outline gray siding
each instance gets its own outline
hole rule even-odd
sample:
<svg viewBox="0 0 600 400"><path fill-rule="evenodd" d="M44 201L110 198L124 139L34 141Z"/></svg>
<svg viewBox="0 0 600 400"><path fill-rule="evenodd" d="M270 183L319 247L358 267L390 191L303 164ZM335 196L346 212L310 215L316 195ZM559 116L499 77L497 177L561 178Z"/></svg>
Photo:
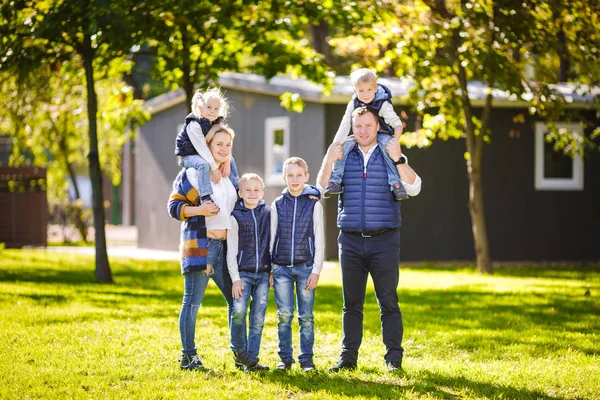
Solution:
<svg viewBox="0 0 600 400"><path fill-rule="evenodd" d="M177 126L183 122L186 115L186 107L183 103L153 115L151 120L141 129L137 138L136 179L136 220L138 228L138 247L175 250L179 243L179 222L171 218L167 213L166 206L172 182L179 170L174 152L174 145L177 132ZM324 131L324 106L314 103L307 103L304 112L300 114L287 111L280 107L278 97L243 92L230 89L225 92L231 104L231 111L227 121L236 133L233 151L240 173L255 172L264 178L265 119L269 117L281 117L286 116L290 118L290 156L299 156L307 161L311 174L310 184L314 184L324 153L325 144ZM279 195L285 186L283 181L280 186L268 187L265 192L265 201L269 204Z"/></svg>
<svg viewBox="0 0 600 400"><path fill-rule="evenodd" d="M177 250L179 245L179 222L169 217L167 210L167 203L172 187L172 182L179 170L174 152L175 139L177 134L177 126L183 122L187 113L185 104L181 104L153 115L151 120L139 130L136 139L136 161L135 165L136 173L135 196L136 200L135 211L135 218L138 229L138 247L145 248L171 250Z"/></svg>

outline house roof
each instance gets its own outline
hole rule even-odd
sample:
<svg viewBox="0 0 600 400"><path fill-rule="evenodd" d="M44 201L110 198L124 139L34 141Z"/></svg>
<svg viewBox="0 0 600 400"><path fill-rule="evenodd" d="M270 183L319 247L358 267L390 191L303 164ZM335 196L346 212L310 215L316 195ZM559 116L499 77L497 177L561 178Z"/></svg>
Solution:
<svg viewBox="0 0 600 400"><path fill-rule="evenodd" d="M262 76L254 74L246 74L231 72L225 72L220 75L218 84L223 88L278 97L285 92L291 92L298 93L305 102L312 102L326 104L347 104L353 94L352 85L349 76L337 76L334 80L334 84L331 94L327 95L323 94L323 87L304 79L295 79L283 76L275 76L269 82ZM590 108L595 97L600 95L600 88L588 88L569 83L563 83L552 86L555 90L564 96L566 101L574 107L583 108ZM172 107L185 101L185 93L181 88L153 98L145 102L145 107L153 114ZM411 84L409 80L404 78L388 78L382 77L377 80L388 87L394 95L394 104L407 104ZM494 107L511 108L525 108L529 106L528 101L532 96L527 93L520 98L505 91L493 89ZM487 94L488 86L481 82L474 81L468 83L469 96L474 107L482 106Z"/></svg>

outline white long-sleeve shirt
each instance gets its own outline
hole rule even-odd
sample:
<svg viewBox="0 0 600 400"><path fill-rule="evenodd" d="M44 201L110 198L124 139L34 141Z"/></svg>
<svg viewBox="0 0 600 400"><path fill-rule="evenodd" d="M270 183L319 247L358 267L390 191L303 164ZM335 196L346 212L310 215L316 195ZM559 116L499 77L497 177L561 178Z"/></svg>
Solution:
<svg viewBox="0 0 600 400"><path fill-rule="evenodd" d="M187 132L191 142L201 158L205 160L210 166L213 171L219 168L213 157L207 145L206 140L201 127L199 123L195 121L191 121L188 125Z"/></svg>
<svg viewBox="0 0 600 400"><path fill-rule="evenodd" d="M323 268L325 240L324 237L324 227L323 208L320 202L316 202L314 207L313 216L313 232L315 240L315 249L313 263L312 273L319 274ZM271 205L271 236L270 249L272 255L278 225L277 206L275 200Z"/></svg>
<svg viewBox="0 0 600 400"><path fill-rule="evenodd" d="M219 212L216 216L205 217L206 225L206 230L225 229L230 229L230 215L234 208L237 197L237 193L229 177L224 179L221 179L219 183L210 182L214 193L211 196L215 204L219 206ZM196 186L198 181L197 177L198 171L193 168L188 168L186 172L188 179L197 190Z"/></svg>
<svg viewBox="0 0 600 400"><path fill-rule="evenodd" d="M240 280L237 258L239 241L239 226L235 217L231 215L230 218L230 227L227 233L227 253L226 258L227 266L232 282Z"/></svg>
<svg viewBox="0 0 600 400"><path fill-rule="evenodd" d="M334 138L333 142L343 143L344 142L351 130L352 118L352 114L354 110L354 100L351 100L348 104L344 115ZM394 129L402 124L401 120L394 110L392 104L386 101L383 104L378 114L385 120L385 122Z"/></svg>

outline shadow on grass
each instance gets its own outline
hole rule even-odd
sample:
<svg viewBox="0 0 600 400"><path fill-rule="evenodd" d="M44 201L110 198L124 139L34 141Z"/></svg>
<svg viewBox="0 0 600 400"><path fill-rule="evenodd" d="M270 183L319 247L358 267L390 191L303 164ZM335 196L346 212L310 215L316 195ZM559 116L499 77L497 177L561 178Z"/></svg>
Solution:
<svg viewBox="0 0 600 400"><path fill-rule="evenodd" d="M574 262L570 264L519 264L515 263L494 265L494 276L532 278L561 279L570 280L581 280L585 281L593 278L600 279L600 263L588 262ZM462 272L478 274L477 270L474 264L467 262L463 263L442 263L402 264L400 270L410 270L422 272Z"/></svg>
<svg viewBox="0 0 600 400"><path fill-rule="evenodd" d="M275 372L255 375L256 379L269 381L288 388L288 397L293 398L302 392L311 393L325 391L349 397L357 397L391 399L396 399L402 397L408 393L423 395L444 399L463 398L465 390L471 396L477 398L511 398L557 400L563 398L550 396L541 392L475 381L462 377L453 377L441 375L428 371L421 371L416 377L410 377L406 373L392 374L384 377L385 382L372 381L353 376L353 373L334 374L322 371L308 374L288 374Z"/></svg>

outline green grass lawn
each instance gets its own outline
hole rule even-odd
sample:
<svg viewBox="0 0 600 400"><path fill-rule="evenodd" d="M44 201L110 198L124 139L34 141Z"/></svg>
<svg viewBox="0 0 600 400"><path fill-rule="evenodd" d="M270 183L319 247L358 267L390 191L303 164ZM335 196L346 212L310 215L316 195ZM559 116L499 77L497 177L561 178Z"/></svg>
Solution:
<svg viewBox="0 0 600 400"><path fill-rule="evenodd" d="M177 323L182 294L182 279L177 262L159 262L111 259L115 285L95 284L93 258L31 250L0 250L0 398L112 398L275 399L478 398L517 399L600 399L600 270L584 269L498 268L495 277L477 275L472 266L452 269L429 265L402 268L399 292L405 327L404 339L405 355L402 374L387 374L384 363L378 309L371 285L365 306L365 332L357 372L330 374L325 370L335 362L340 351L342 299L338 268L325 269L316 293L316 373L304 374L296 368L288 373L243 374L235 369L229 349L225 302L214 284L210 285L198 318L197 343L205 364L213 370L210 374L180 371L177 361L180 349ZM273 368L277 362L276 312L271 292L260 360ZM299 345L295 326L295 350Z"/></svg>

